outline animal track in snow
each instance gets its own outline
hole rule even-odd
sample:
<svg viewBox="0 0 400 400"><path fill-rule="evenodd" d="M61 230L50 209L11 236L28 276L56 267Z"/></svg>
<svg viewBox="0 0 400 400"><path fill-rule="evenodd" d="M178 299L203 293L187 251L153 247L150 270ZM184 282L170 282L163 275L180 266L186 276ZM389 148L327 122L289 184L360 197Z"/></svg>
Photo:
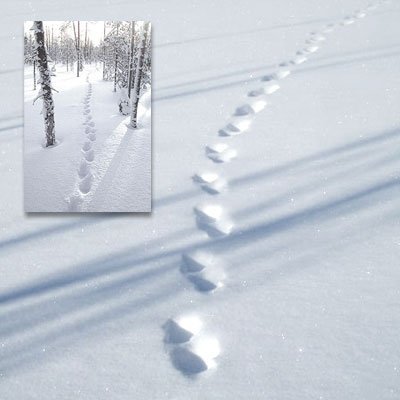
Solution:
<svg viewBox="0 0 400 400"><path fill-rule="evenodd" d="M280 85L274 80L275 81L265 82L267 83L263 84L262 93L267 95L272 94L279 90L280 89Z"/></svg>
<svg viewBox="0 0 400 400"><path fill-rule="evenodd" d="M282 63L278 64L278 71L274 74L277 80L283 79L290 75L291 73L291 69L290 63L286 62L280 62Z"/></svg>
<svg viewBox="0 0 400 400"><path fill-rule="evenodd" d="M366 12L359 10L361 11L357 11L354 15L355 18L360 19L361 19L367 16Z"/></svg>
<svg viewBox="0 0 400 400"><path fill-rule="evenodd" d="M184 273L196 273L201 271L206 268L213 267L217 262L216 257L205 251L198 250L188 253L184 253L182 256L182 262L181 271Z"/></svg>
<svg viewBox="0 0 400 400"><path fill-rule="evenodd" d="M218 340L211 336L203 334L201 332L203 325L202 321L196 315L189 315L168 320L163 326L164 334L164 341L167 346L172 363L176 369L180 371L185 375L195 375L205 371L216 366L215 358L220 354L220 346Z"/></svg>
<svg viewBox="0 0 400 400"><path fill-rule="evenodd" d="M199 174L195 174L192 178L195 183L199 184L202 189L208 193L213 194L217 194L223 191L227 187L227 183L225 179L219 177L218 174L210 172L207 172Z"/></svg>
<svg viewBox="0 0 400 400"><path fill-rule="evenodd" d="M92 146L92 143L90 141L86 141L83 145L82 148L84 151L88 151L91 150Z"/></svg>
<svg viewBox="0 0 400 400"><path fill-rule="evenodd" d="M203 221L209 223L213 223L219 220L223 215L223 209L221 206L217 205L210 204L206 203L208 204L204 204L194 207L194 211L197 217L201 219Z"/></svg>
<svg viewBox="0 0 400 400"><path fill-rule="evenodd" d="M220 135L218 136L235 136L241 134L246 131L250 127L251 123L251 118L246 118L241 117L237 118L233 118L231 122L227 124L224 128L219 130L218 134Z"/></svg>
<svg viewBox="0 0 400 400"><path fill-rule="evenodd" d="M208 204L202 204L194 207L194 212L196 216L196 221L198 228L206 232L209 237L217 238L229 235L232 231L233 227L233 223L230 220L225 214L224 210L220 205Z"/></svg>
<svg viewBox="0 0 400 400"><path fill-rule="evenodd" d="M281 80L287 77L291 74L291 71L288 69L284 69L286 70L278 70L275 75L276 75L276 76L278 80Z"/></svg>
<svg viewBox="0 0 400 400"><path fill-rule="evenodd" d="M69 211L75 212L80 210L80 208L83 202L83 199L81 195L79 194L74 194L67 198L66 201L68 205Z"/></svg>
<svg viewBox="0 0 400 400"><path fill-rule="evenodd" d="M193 338L187 345L177 346L171 351L170 355L173 365L185 375L193 375L198 374L212 368L216 367L215 359L220 353L220 346L218 340L215 338L201 335Z"/></svg>
<svg viewBox="0 0 400 400"><path fill-rule="evenodd" d="M193 180L201 184L209 184L214 182L219 179L219 177L217 173L210 172L206 172L204 173L196 174L193 176Z"/></svg>
<svg viewBox="0 0 400 400"><path fill-rule="evenodd" d="M218 144L206 146L205 150L208 158L217 163L229 162L237 156L237 151L234 149L229 147L227 144L223 143L218 143Z"/></svg>
<svg viewBox="0 0 400 400"><path fill-rule="evenodd" d="M87 161L92 162L94 159L94 151L92 150L88 150L90 151L85 152L84 156Z"/></svg>
<svg viewBox="0 0 400 400"><path fill-rule="evenodd" d="M192 253L186 253L182 255L182 262L181 271L185 276L195 287L198 291L205 292L209 292L214 290L223 286L223 282L225 278L225 272L219 260L211 254L201 251L197 251Z"/></svg>
<svg viewBox="0 0 400 400"><path fill-rule="evenodd" d="M81 181L79 184L79 191L80 189L81 193L86 194L90 191L92 184L93 179L93 175L90 173L88 173Z"/></svg>
<svg viewBox="0 0 400 400"><path fill-rule="evenodd" d="M310 45L306 47L305 46L304 51L307 53L314 53L319 50L319 46L315 45Z"/></svg>
<svg viewBox="0 0 400 400"><path fill-rule="evenodd" d="M356 21L355 20L353 17L349 16L345 17L343 21L342 20L341 25L343 25L343 26L352 24Z"/></svg>
<svg viewBox="0 0 400 400"><path fill-rule="evenodd" d="M248 94L251 97L255 97L261 95L267 95L275 93L276 91L280 89L280 86L277 81L278 77L277 74L270 74L263 76L261 79L262 84L262 88L258 89L258 92L253 91Z"/></svg>
<svg viewBox="0 0 400 400"><path fill-rule="evenodd" d="M164 343L176 344L188 342L192 337L200 331L203 325L202 321L197 316L193 315L188 315L175 318L171 318L163 325L164 333Z"/></svg>
<svg viewBox="0 0 400 400"><path fill-rule="evenodd" d="M293 64L295 65L299 65L307 61L307 57L303 55L297 55L292 61Z"/></svg>
<svg viewBox="0 0 400 400"><path fill-rule="evenodd" d="M93 148L93 143L96 138L93 119L90 110L90 102L92 87L91 83L89 81L89 75L87 75L86 80L88 83L88 89L85 97L83 101L84 106L83 109L83 115L85 116L85 120L83 124L85 126L84 131L86 135L86 139L83 144L81 149L83 156L78 167L77 172L78 177L75 186L74 192L66 199L70 211L80 211L85 201L85 195L89 193L92 187L93 177L90 164L93 160L94 162L95 154Z"/></svg>
<svg viewBox="0 0 400 400"><path fill-rule="evenodd" d="M321 42L326 40L326 37L320 33L318 32L311 32L309 36L308 42L313 43Z"/></svg>
<svg viewBox="0 0 400 400"><path fill-rule="evenodd" d="M80 178L83 178L88 175L90 171L90 167L86 160L84 159L82 159L78 170L78 174Z"/></svg>
<svg viewBox="0 0 400 400"><path fill-rule="evenodd" d="M267 103L268 102L264 99L258 99L251 101L241 106L236 109L234 115L237 116L243 116L255 114L261 111L266 107Z"/></svg>
<svg viewBox="0 0 400 400"><path fill-rule="evenodd" d="M91 126L86 126L85 130L86 134L93 133L97 132L96 131L96 128L95 128Z"/></svg>
<svg viewBox="0 0 400 400"><path fill-rule="evenodd" d="M198 217L196 221L199 229L202 230L207 233L207 235L211 238L221 238L228 235L232 232L233 227L233 223L229 220L223 220L217 221L214 223L208 223L203 221L199 218Z"/></svg>

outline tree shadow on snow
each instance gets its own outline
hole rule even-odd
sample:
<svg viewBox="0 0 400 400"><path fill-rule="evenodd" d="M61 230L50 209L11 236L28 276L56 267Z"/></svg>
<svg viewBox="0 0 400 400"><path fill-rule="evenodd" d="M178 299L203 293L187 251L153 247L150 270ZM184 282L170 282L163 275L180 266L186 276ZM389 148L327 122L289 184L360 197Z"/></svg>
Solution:
<svg viewBox="0 0 400 400"><path fill-rule="evenodd" d="M194 229L175 231L146 243L141 243L107 255L73 265L57 273L24 286L4 291L0 295L2 310L0 317L0 335L4 340L13 339L14 344L2 349L0 369L4 373L15 371L33 363L45 362L50 357L60 356L60 352L56 349L81 340L89 335L95 335L98 328L106 329L107 325L122 318L128 318L130 322L125 329L131 329L161 302L167 302L191 284L185 280L176 281L182 253L196 249L214 250L218 253L230 252L234 249L251 251L257 257L254 246L262 250L260 257L268 258L267 268L284 247L294 248L301 239L296 230L313 227L357 212L361 216L362 211L398 197L400 185L396 175L362 183L357 189L347 184L345 193L320 201L310 201L307 207L296 211L290 210L275 218L267 218L268 210L290 196L290 191L276 194L276 198L239 210L235 218L245 221L251 215L258 216L256 224L244 225L229 236L213 241L196 238L182 245L182 239L193 233ZM271 176L278 176L294 169L303 168L302 173L308 174L315 162L320 161L319 168L328 168L333 171L326 185L343 180L345 185L347 172L352 168L354 162L360 162L361 168L374 169L374 164L369 164L371 153L379 151L372 163L393 163L398 160L381 158L384 151L380 146L393 147L393 139L399 139L399 130L393 130L352 142L295 160L282 165L237 178L233 183L236 187L244 187L249 184L268 184ZM3 251L11 246L53 236L89 223L106 222L106 219L93 217L44 228L1 243ZM279 278L283 269L295 270L299 263L306 263L310 254L293 251L298 255L291 263L279 263L275 271L275 278ZM311 181L299 182L296 189L299 195L307 195L320 185L311 173ZM285 240L281 247L268 240L282 235ZM336 171L335 164L343 165L343 155L348 165L347 169ZM52 351L43 353L44 346ZM171 204L166 196L166 205Z"/></svg>

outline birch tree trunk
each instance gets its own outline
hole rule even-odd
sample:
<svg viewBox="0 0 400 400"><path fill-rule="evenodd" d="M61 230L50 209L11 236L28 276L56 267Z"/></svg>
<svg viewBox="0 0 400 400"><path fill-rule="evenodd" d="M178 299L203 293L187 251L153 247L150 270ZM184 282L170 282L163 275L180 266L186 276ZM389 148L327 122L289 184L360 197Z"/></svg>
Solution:
<svg viewBox="0 0 400 400"><path fill-rule="evenodd" d="M103 32L103 80L105 80L105 58L106 54L105 47L106 29L106 24L104 21Z"/></svg>
<svg viewBox="0 0 400 400"><path fill-rule="evenodd" d="M138 105L140 96L141 84L143 69L143 65L148 32L149 28L149 23L146 23L144 26L142 39L139 46L138 51L136 69L135 74L134 87L132 101L132 109L130 127L136 129L137 127L137 119Z"/></svg>
<svg viewBox="0 0 400 400"><path fill-rule="evenodd" d="M74 22L72 22L74 35L75 41L75 45L77 56L77 77L79 77L79 73L82 69L81 68L80 46L80 21L77 21L77 33L76 31Z"/></svg>
<svg viewBox="0 0 400 400"><path fill-rule="evenodd" d="M82 69L81 63L82 64L81 50L80 33L80 21L77 21L77 32L78 30L77 37L77 44L78 56L77 54L78 62L78 75L77 75L79 78L79 73Z"/></svg>
<svg viewBox="0 0 400 400"><path fill-rule="evenodd" d="M36 61L34 58L33 63L33 82L34 80L33 85L33 90L36 90Z"/></svg>
<svg viewBox="0 0 400 400"><path fill-rule="evenodd" d="M131 43L130 56L129 69L128 88L128 98L131 98L131 92L133 76L134 70L133 71L134 63L134 46L135 26L135 20L130 23L132 24L131 31Z"/></svg>
<svg viewBox="0 0 400 400"><path fill-rule="evenodd" d="M88 42L87 27L87 21L85 24L85 31L84 48L84 59L85 63L87 63L88 53Z"/></svg>
<svg viewBox="0 0 400 400"><path fill-rule="evenodd" d="M114 44L115 57L114 74L114 92L116 92L117 84L117 78L118 60L118 51L117 46L118 45ZM119 23L117 22L116 32L118 38L119 30Z"/></svg>
<svg viewBox="0 0 400 400"><path fill-rule="evenodd" d="M48 67L47 57L45 45L43 25L43 21L34 21L33 27L36 44L37 59L38 65L38 69L40 76L39 82L41 85L41 89L38 97L42 97L43 101L43 111L46 139L46 147L51 146L55 144L55 133L54 110L54 104L51 89L51 76Z"/></svg>

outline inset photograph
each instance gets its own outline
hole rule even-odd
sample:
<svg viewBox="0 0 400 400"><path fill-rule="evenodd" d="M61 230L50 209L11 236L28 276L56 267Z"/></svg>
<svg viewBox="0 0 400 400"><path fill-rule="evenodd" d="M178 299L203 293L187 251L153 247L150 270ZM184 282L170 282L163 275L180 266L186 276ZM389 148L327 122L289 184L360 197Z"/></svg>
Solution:
<svg viewBox="0 0 400 400"><path fill-rule="evenodd" d="M26 21L24 25L24 212L151 212L151 46L151 23L142 21Z"/></svg>

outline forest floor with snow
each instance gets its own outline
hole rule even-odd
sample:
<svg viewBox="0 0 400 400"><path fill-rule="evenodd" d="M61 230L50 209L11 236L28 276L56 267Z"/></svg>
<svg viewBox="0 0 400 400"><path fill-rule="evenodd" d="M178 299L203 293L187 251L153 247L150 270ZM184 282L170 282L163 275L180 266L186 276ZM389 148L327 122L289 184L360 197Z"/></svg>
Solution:
<svg viewBox="0 0 400 400"><path fill-rule="evenodd" d="M151 91L149 90L142 95L138 114L140 129L129 129L130 116L124 117L118 111L118 93L113 92L113 83L102 81L101 65L87 65L80 77L76 77L76 71L66 71L66 66L58 65L51 84L58 91L53 93L55 104L56 146L48 148L44 147L45 141L41 99L35 100L40 87L33 91L33 67L25 66L24 149L24 192L25 212L151 212Z"/></svg>
<svg viewBox="0 0 400 400"><path fill-rule="evenodd" d="M190 2L180 0L135 2L118 0L110 4L104 0L71 1L66 5L46 0L18 1L3 12L0 39L5 49L0 72L0 92L5 105L1 111L0 282L0 396L4 400L202 399L262 399L397 400L400 396L400 301L399 168L400 40L400 3L362 0L282 0L235 2L230 0ZM22 54L21 20L40 15L54 21L63 9L63 19L123 19L126 15L153 22L153 209L151 214L57 215L24 213L22 175L22 73L17 55ZM81 91L76 91L77 105L89 88L84 74ZM102 91L90 73L93 97ZM81 142L74 142L79 165ZM71 113L82 120L81 105ZM70 133L82 138L83 131Z"/></svg>

